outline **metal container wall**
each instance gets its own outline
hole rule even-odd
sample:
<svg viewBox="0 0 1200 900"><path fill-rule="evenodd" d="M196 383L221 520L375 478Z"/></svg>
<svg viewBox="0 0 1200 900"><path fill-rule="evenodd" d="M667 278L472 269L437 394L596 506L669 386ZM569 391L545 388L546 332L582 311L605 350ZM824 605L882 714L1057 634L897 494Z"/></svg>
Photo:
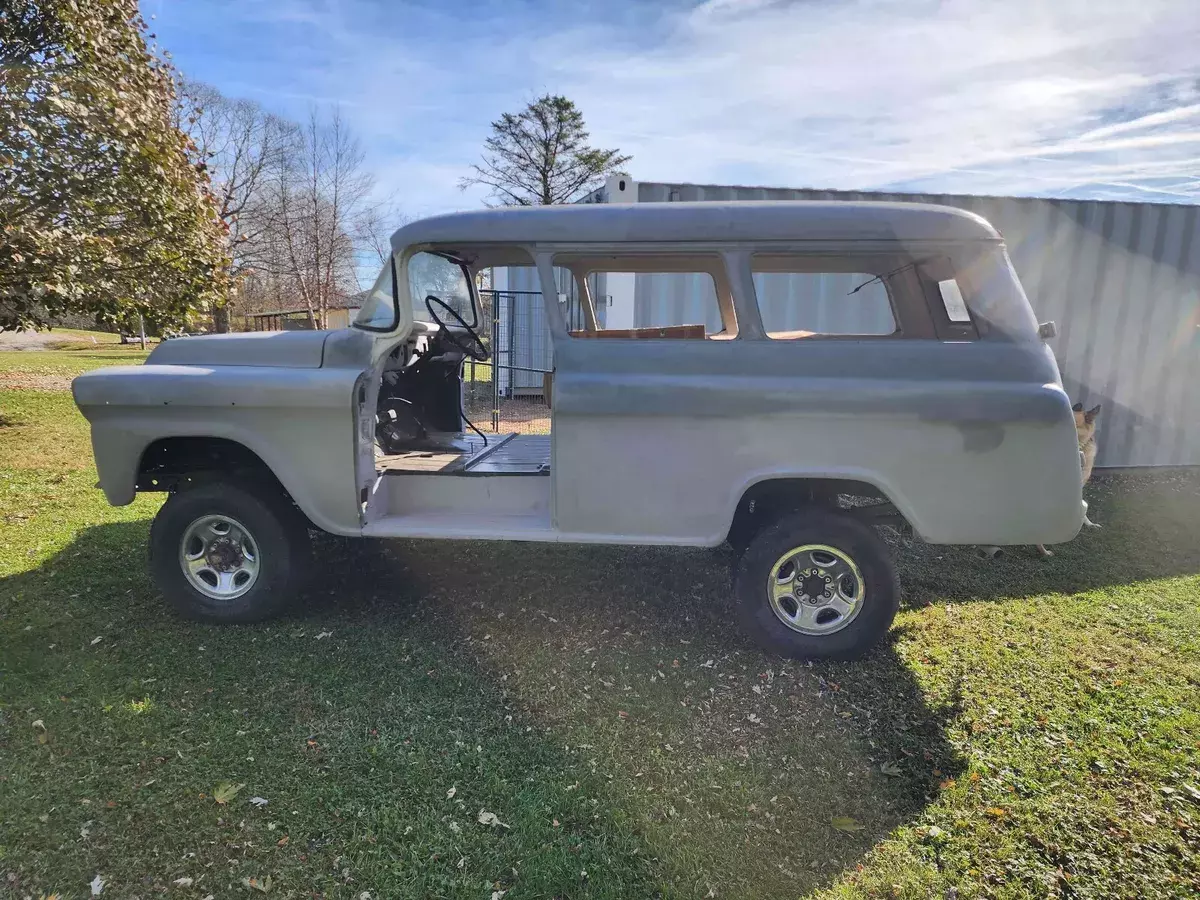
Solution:
<svg viewBox="0 0 1200 900"><path fill-rule="evenodd" d="M1044 199L804 190L652 183L638 185L638 201L763 200L887 200L934 203L962 208L983 216L1001 231L1038 319L1057 322L1059 336L1051 341L1069 395L1087 406L1100 405L1098 467L1200 465L1200 261L1200 233L1196 225L1200 207L1187 205ZM637 301L657 309L667 303L638 278ZM701 315L700 297L689 300L671 296L670 303L688 315ZM847 298L841 284L821 293L821 304L842 304ZM770 298L771 303L787 303L790 298ZM659 314L638 310L639 317Z"/></svg>

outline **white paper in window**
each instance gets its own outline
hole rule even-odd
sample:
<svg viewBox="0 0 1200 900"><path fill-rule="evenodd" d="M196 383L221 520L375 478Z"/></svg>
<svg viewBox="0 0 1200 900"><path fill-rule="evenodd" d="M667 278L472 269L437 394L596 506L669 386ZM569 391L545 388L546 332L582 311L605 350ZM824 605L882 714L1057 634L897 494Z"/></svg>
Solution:
<svg viewBox="0 0 1200 900"><path fill-rule="evenodd" d="M971 319L960 289L956 279L946 279L938 282L939 291L950 322L957 323L969 323Z"/></svg>

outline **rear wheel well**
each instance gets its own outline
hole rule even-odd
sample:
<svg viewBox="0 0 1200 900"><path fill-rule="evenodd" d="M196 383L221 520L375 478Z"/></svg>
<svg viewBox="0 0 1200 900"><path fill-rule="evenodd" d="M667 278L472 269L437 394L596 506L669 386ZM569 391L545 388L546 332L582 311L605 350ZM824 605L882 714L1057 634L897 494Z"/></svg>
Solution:
<svg viewBox="0 0 1200 900"><path fill-rule="evenodd" d="M239 442L224 438L188 436L159 438L146 447L139 462L136 481L136 490L145 492L178 490L208 475L252 476L257 479L266 478L283 489L270 467L254 452Z"/></svg>
<svg viewBox="0 0 1200 900"><path fill-rule="evenodd" d="M841 511L872 524L884 524L902 527L908 523L883 491L870 483L856 480L821 478L782 478L758 482L745 490L736 507L727 538L736 547L744 547L755 533L792 512L805 507L816 507Z"/></svg>

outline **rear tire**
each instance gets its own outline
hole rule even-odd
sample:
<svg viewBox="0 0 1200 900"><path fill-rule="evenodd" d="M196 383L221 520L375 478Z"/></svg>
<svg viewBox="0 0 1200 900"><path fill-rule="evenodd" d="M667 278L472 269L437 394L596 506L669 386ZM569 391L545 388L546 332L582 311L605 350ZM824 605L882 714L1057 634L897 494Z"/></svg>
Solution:
<svg viewBox="0 0 1200 900"><path fill-rule="evenodd" d="M788 515L755 535L737 565L734 585L739 619L745 631L763 649L788 657L849 660L861 657L885 635L899 607L899 582L885 543L871 527L842 513L820 509L811 509Z"/></svg>
<svg viewBox="0 0 1200 900"><path fill-rule="evenodd" d="M230 479L207 482L169 496L154 520L150 531L150 567L154 580L168 603L181 615L192 620L220 623L249 623L276 616L295 596L306 575L310 556L309 540L305 521L277 486Z"/></svg>

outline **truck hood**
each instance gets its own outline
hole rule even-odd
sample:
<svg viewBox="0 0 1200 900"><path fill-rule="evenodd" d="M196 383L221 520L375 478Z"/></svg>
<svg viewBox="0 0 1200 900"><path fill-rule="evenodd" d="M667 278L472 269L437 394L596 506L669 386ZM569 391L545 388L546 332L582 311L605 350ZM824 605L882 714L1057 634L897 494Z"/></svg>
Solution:
<svg viewBox="0 0 1200 900"><path fill-rule="evenodd" d="M146 365L254 366L296 368L319 368L322 364L325 343L332 331L283 331L279 332L255 332L198 336L173 339L163 342L156 347L146 360Z"/></svg>

